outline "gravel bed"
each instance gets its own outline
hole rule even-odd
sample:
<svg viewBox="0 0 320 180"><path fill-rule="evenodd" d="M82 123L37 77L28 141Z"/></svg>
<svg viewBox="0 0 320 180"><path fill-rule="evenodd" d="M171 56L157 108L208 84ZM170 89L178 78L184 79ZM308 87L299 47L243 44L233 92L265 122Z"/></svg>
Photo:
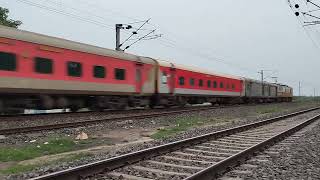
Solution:
<svg viewBox="0 0 320 180"><path fill-rule="evenodd" d="M314 123L308 126L300 131L280 142L262 152L256 157L254 157L247 161L245 164L235 168L231 171L225 174L223 177L219 178L221 180L225 180L231 177L235 178L248 179L310 179L320 179L320 119Z"/></svg>
<svg viewBox="0 0 320 180"><path fill-rule="evenodd" d="M188 119L191 117L200 117L205 119L212 118L219 118L232 119L237 118L237 120L233 121L214 127L195 129L189 132L178 135L174 139L170 138L163 142L170 142L174 140L183 139L189 137L194 134L201 134L210 132L213 130L218 130L243 124L248 122L252 122L266 118L284 114L302 109L305 109L309 107L314 107L314 105L307 104L302 106L296 103L280 103L276 104L269 104L253 106L241 106L225 108L220 108L203 111L178 114L174 114L166 116L153 118L125 120L121 121L122 120L109 121L82 127L72 128L65 128L56 130L36 132L32 133L10 135L5 138L0 139L0 146L21 144L29 142L36 139L43 139L54 136L67 137L76 137L80 132L84 132L88 134L95 134L98 132L107 132L116 129L132 129L136 128L151 129L155 129L168 126L175 124L175 121L183 119ZM270 108L279 108L285 111L268 114L257 114L257 109L262 108ZM92 117L78 117L74 113L73 116L67 118L79 121L80 118L87 119ZM60 120L54 119L52 121L58 122L66 119L61 118ZM102 118L97 116L93 116L96 118ZM114 114L115 118L119 115ZM110 113L107 118L110 118ZM60 114L64 116L66 114ZM33 120L32 123L36 123Z"/></svg>
<svg viewBox="0 0 320 180"><path fill-rule="evenodd" d="M186 178L182 176L188 176L195 173L199 171L199 169L191 169L186 167L176 166L172 166L164 164L160 162L155 163L147 161L143 161L136 164L131 165L129 167L122 168L112 172L126 173L124 174L143 176L145 174L149 174L145 171L152 172L159 175L157 179L167 179L168 177L164 175L161 175L163 171L170 173L171 172L175 172L175 178L180 179ZM244 133L261 132L267 132L268 135L271 129L272 131L272 136L291 128L307 119L319 114L320 110L318 110L288 118L263 126L246 131ZM190 157L195 157L203 159L202 155L203 156L213 156L209 158L215 159L216 156L218 160L223 160L233 155L238 153L240 151L232 152L220 152L215 150L211 151L202 151L194 150L194 145L189 148L185 148L176 152L169 153L174 155L173 157L177 156L173 154L181 153L179 152L185 153L186 157L183 159L190 159ZM230 143L234 142L246 144L249 140L242 138L240 138L233 140L233 137L226 136L218 139L215 141L209 141L209 143L230 142ZM254 143L255 144L262 142L264 140L255 140ZM191 164L190 167L196 167L196 164ZM243 133L239 132L241 133L235 133L235 135L239 135ZM93 177L89 179L94 179L97 177ZM182 165L179 163L175 165ZM230 146L235 146L233 145L230 144ZM202 143L198 145L203 145ZM250 147L251 145L246 146Z"/></svg>
<svg viewBox="0 0 320 180"><path fill-rule="evenodd" d="M75 112L67 113L53 113L49 114L29 115L23 115L4 117L0 117L0 129L6 129L14 127L24 127L33 126L46 125L70 122L79 122L89 120L96 120L123 117L130 115L140 115L144 114L155 113L163 111L167 111L169 110L157 109L135 109L131 110L117 111L93 112L83 112L73 113ZM182 108L171 108L170 111L174 111ZM188 108L193 108L192 106Z"/></svg>
<svg viewBox="0 0 320 180"><path fill-rule="evenodd" d="M181 163L180 164L185 166L189 166L204 167L204 168L210 165L211 163L198 162L194 161L193 162L189 161L181 161L169 159L164 158L160 156L161 157L156 157L151 159L151 160L164 162L167 163L173 164L177 164Z"/></svg>
<svg viewBox="0 0 320 180"><path fill-rule="evenodd" d="M279 107L285 107L286 111L269 114L262 114L257 116L256 112L257 108L256 106L244 106L206 111L186 113L178 115L171 115L166 117L162 117L143 119L134 122L129 120L121 123L102 123L95 126L60 130L55 131L41 132L37 134L37 138L54 134L73 135L80 131L93 132L112 129L134 127L139 127L143 128L150 127L161 127L169 124L176 119L187 118L191 116L199 116L204 118L215 117L238 117L239 120L215 126L211 126L199 128L195 128L189 131L181 133L176 136L160 140L156 140L151 142L138 144L138 145L129 146L119 149L116 151L111 151L71 162L65 162L58 165L54 165L50 167L42 167L31 173L20 175L14 175L8 176L8 179L25 179L30 177L34 177L56 171L62 170L96 161L131 152L167 143L191 137L204 134L249 123L267 118L273 117L308 108L315 105L308 105L300 106L294 103L282 103L277 105L271 104L262 106ZM4 139L4 143L13 144L20 143L35 138L35 136L31 134L32 135L20 135L10 136Z"/></svg>

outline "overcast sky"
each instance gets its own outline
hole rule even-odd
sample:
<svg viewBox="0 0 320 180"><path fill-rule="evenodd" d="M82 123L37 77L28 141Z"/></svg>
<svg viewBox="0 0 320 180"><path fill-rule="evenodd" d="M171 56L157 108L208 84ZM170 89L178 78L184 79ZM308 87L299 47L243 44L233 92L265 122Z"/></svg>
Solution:
<svg viewBox="0 0 320 180"><path fill-rule="evenodd" d="M134 54L169 60L177 63L196 66L214 71L258 79L260 76L257 72L262 69L271 71L266 71L267 81L273 81L270 76L277 76L279 82L293 86L297 95L298 91L298 82L302 81L302 93L306 95L312 95L314 87L320 95L319 71L320 63L319 59L320 55L320 35L315 26L306 30L316 43L312 42L289 7L286 0L197 0L163 0L159 1L141 0L126 0L117 1L93 0L0 0L0 6L10 9L10 18L21 20L24 24L19 28L26 30L113 49L115 45L114 23L129 23L150 18L150 24L142 28L150 30L156 28L156 32L164 36L154 40L139 42L126 51ZM123 32L123 33L122 41L129 35ZM142 35L148 31L140 31L138 35ZM63 14L57 14L52 11L58 11ZM132 24L137 27L142 24Z"/></svg>

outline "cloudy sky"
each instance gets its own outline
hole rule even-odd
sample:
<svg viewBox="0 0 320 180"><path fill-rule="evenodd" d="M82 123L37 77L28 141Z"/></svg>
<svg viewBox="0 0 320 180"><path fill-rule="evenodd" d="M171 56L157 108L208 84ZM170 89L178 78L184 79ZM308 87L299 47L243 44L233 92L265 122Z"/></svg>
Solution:
<svg viewBox="0 0 320 180"><path fill-rule="evenodd" d="M256 72L260 70L270 70L265 72L268 81L274 82L270 77L277 76L279 82L287 84L295 88L295 93L298 94L298 82L302 81L302 94L307 95L312 95L314 87L320 95L319 71L320 63L320 33L316 26L308 26L305 31L299 21L295 16L288 5L287 0L197 0L163 0L159 1L141 0L128 0L117 1L95 0L0 0L0 6L10 9L10 18L22 20L23 24L20 29L68 39L113 49L115 45L115 37L114 26L117 22L126 24L151 18L150 23L143 27L133 39L143 35L149 30L156 29L156 34L164 34L161 38L148 41L142 41L132 46L127 52L171 61L181 64L186 64L208 69L214 71L259 79L260 75ZM123 30L122 35L122 41L132 32ZM300 4L304 5L303 0L295 0ZM138 27L142 24L135 23L133 27ZM128 45L134 41L128 41Z"/></svg>

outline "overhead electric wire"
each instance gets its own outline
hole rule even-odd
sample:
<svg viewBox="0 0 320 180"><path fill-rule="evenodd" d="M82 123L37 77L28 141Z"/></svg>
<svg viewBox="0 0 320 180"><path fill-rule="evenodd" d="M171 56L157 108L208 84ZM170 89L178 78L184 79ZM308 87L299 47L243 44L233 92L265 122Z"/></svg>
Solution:
<svg viewBox="0 0 320 180"><path fill-rule="evenodd" d="M79 0L86 4L92 7L93 4L95 9L100 9L104 12L112 13L118 15L115 17L121 16L125 17L129 19L134 20L131 24L137 23L144 22L136 18L130 17L132 16L127 16L123 13L116 12L112 9L107 9L101 6L97 6L99 5L96 3L92 4L92 2L91 0L89 4L88 1ZM190 51L184 49L194 49L194 47L190 48L180 48L183 45L176 45L179 43L175 42L174 43L173 47L171 43L171 47L177 49L177 47L179 47L178 49L183 49L185 50L181 50L190 54ZM147 24L157 29L159 29L157 26L149 22L147 22ZM173 37L177 38L178 36L173 33L169 31L165 30L167 32L173 36L171 37ZM231 64L228 62L223 62L225 60L220 59L219 63L220 62L222 62L226 64ZM216 60L218 58L212 59L212 56L209 60L208 57L206 59L210 61L211 60L217 61ZM241 68L242 70L247 69L246 72L249 70L247 68ZM163 41L165 42L161 43L163 45L168 42ZM238 67L240 66L238 65L232 65ZM249 71L253 72L253 70L251 70ZM203 58L203 55L200 56ZM172 44L172 40L170 40L171 42ZM79 1L76 2L79 3ZM209 50L212 51L212 49ZM193 53L194 55L196 54L194 53ZM200 54L196 55L199 56L199 55ZM129 24L131 23L126 23ZM159 28L162 29L164 28ZM185 44L187 43L182 43ZM199 51L201 50L196 50ZM165 34L167 34L166 32ZM184 44L183 46L185 46Z"/></svg>
<svg viewBox="0 0 320 180"><path fill-rule="evenodd" d="M142 21L138 21L127 23L128 24L135 24L145 22L147 21L143 20Z"/></svg>
<svg viewBox="0 0 320 180"><path fill-rule="evenodd" d="M187 47L184 45L178 45L177 41L169 39L168 38L166 42L165 39L162 44L166 44L168 47L168 43L171 43L170 47L175 49L179 49L187 53L195 55L199 57L201 57L210 61L212 60L220 62L230 66L233 66L237 68L242 70L247 69L244 71L248 72L248 68L242 68L237 65L233 63L227 62L223 59L218 58L211 55L209 55L209 56L205 54L200 52L200 50L194 50L194 47ZM102 27L103 27L114 30L114 28L109 25L106 24L98 21L86 18L80 16L56 9L39 4L35 3L25 0L15 0L29 5L30 5L50 11L56 13L71 17L80 20L90 23L98 25ZM125 16L123 13L117 13L113 11L109 11L108 9L103 8L100 6L95 6L93 7L97 9L97 8L104 9L104 12L110 12L115 13L122 16ZM136 23L141 22L140 20L127 16L126 17L129 19L136 21L131 23ZM103 18L102 16L98 16L86 11L87 14L90 14L101 19ZM146 23L152 26L157 27L149 22ZM85 3L88 5L93 5L86 1ZM70 8L76 11L81 11L74 8ZM173 32L167 31L171 34L175 34ZM127 33L128 34L129 33L125 31L125 33ZM253 70L251 71L249 72L253 72ZM177 38L177 36L174 37ZM212 49L209 50L212 51ZM187 43L182 43L185 44Z"/></svg>
<svg viewBox="0 0 320 180"><path fill-rule="evenodd" d="M157 34L155 35L147 36L142 40L148 40L148 38L153 39L157 38L162 36L162 34ZM131 39L128 41L132 41L140 39L138 38L133 38L135 39Z"/></svg>
<svg viewBox="0 0 320 180"><path fill-rule="evenodd" d="M310 3L315 6L319 8L320 8L320 6L312 2L311 0L307 0L308 3Z"/></svg>
<svg viewBox="0 0 320 180"><path fill-rule="evenodd" d="M129 48L133 45L140 41L144 38L155 32L155 30L152 31L141 37L137 40L132 43L125 48L125 50Z"/></svg>
<svg viewBox="0 0 320 180"><path fill-rule="evenodd" d="M96 3L94 3L95 1L79 0L75 0L76 2L74 3L79 3L79 1L83 1L80 3L82 3L86 4L86 8L91 7L97 10L102 10L102 12L107 13L113 14L117 15L113 17L117 18L115 17L119 17L121 16L127 18L125 19L130 19L130 21L141 21L141 19L134 18L130 16L125 15L124 13L118 12L113 9L106 8Z"/></svg>
<svg viewBox="0 0 320 180"><path fill-rule="evenodd" d="M188 54L194 55L195 56L200 57L204 60L209 61L214 61L219 62L224 64L235 68L245 72L249 72L251 73L256 72L253 70L234 63L228 62L223 59L218 58L201 52L197 50L195 50L191 48L181 46L177 46L177 45L169 41L166 41L163 39L158 40L163 42L162 44L166 46L170 46L170 48L179 49L179 50L184 52Z"/></svg>
<svg viewBox="0 0 320 180"><path fill-rule="evenodd" d="M137 34L140 29L147 23L149 22L150 18L144 22L136 31L132 32L132 34L125 40L120 44L120 47L126 42L133 36Z"/></svg>
<svg viewBox="0 0 320 180"><path fill-rule="evenodd" d="M312 44L316 47L314 48L320 49L319 45L318 45L314 39L313 39L311 35L305 27L303 22L298 16L297 18L301 25L303 29L303 30L308 37L312 42ZM287 0L287 2L292 12L295 13L295 10L294 12L293 7L291 3L291 0Z"/></svg>
<svg viewBox="0 0 320 180"><path fill-rule="evenodd" d="M17 1L21 3L22 3L39 8L55 13L63 15L76 19L86 22L90 23L106 28L114 30L114 28L111 28L110 25L105 24L101 22L86 18L75 15L71 13L69 13L59 10L46 6L36 3L31 2L26 0L15 0Z"/></svg>
<svg viewBox="0 0 320 180"><path fill-rule="evenodd" d="M320 19L320 17L315 16L304 12L303 14L317 19Z"/></svg>
<svg viewBox="0 0 320 180"><path fill-rule="evenodd" d="M310 13L313 12L319 11L320 9L316 9L312 10L306 11Z"/></svg>
<svg viewBox="0 0 320 180"><path fill-rule="evenodd" d="M72 7L74 6L67 5L65 2L63 5L64 9L66 7L78 13L83 14L85 13L87 16L90 16L98 18L104 21L105 22L106 22L113 19L114 18L107 18L107 16L101 16L91 12L91 11L84 10L82 9ZM49 2L49 3L61 6L61 4L55 1L51 0L43 0L41 1ZM109 26L111 27L115 26L113 25L113 24Z"/></svg>

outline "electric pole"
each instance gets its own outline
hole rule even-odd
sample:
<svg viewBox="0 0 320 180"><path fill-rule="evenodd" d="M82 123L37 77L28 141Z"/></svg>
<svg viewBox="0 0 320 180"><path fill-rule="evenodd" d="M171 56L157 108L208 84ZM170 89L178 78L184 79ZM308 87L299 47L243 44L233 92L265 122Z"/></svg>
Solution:
<svg viewBox="0 0 320 180"><path fill-rule="evenodd" d="M301 95L301 82L299 80L299 98Z"/></svg>
<svg viewBox="0 0 320 180"><path fill-rule="evenodd" d="M261 74L261 80L262 88L261 93L262 91L262 97L264 94L264 79L269 77L271 76L264 77L264 72L266 71L270 71L274 72L276 70L261 70L257 73ZM273 78L278 78L276 77L270 77Z"/></svg>
<svg viewBox="0 0 320 180"><path fill-rule="evenodd" d="M123 29L130 29L133 27L130 25L117 24L115 25L116 33L116 46L115 50L120 51L122 51L120 47L123 45L119 42L121 41L120 34L120 30Z"/></svg>
<svg viewBox="0 0 320 180"><path fill-rule="evenodd" d="M261 71L257 73L261 74L261 78L262 88L261 93L262 91L262 97L264 94L264 70L261 70Z"/></svg>
<svg viewBox="0 0 320 180"><path fill-rule="evenodd" d="M115 50L120 51L121 50L120 47L120 29L122 28L122 24L116 24L116 46Z"/></svg>

